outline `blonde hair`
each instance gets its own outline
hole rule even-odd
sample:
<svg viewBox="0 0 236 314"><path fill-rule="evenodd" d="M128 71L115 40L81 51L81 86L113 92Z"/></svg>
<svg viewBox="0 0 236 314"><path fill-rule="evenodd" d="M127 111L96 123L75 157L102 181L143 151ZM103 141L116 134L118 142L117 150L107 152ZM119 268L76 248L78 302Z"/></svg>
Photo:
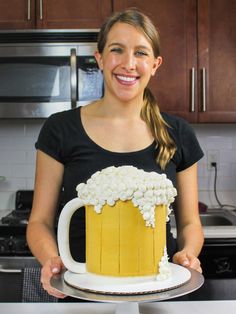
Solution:
<svg viewBox="0 0 236 314"><path fill-rule="evenodd" d="M159 152L156 158L157 163L159 164L162 170L164 170L166 166L175 153L176 149L175 143L170 136L167 129L170 127L164 120L161 115L156 99L150 90L146 87L144 91L143 99L144 103L141 112L141 118L146 122L149 127L151 131L155 141L159 148ZM98 49L99 53L102 53L106 44L108 35L113 25L119 22L129 24L133 26L143 33L143 34L151 44L155 58L157 58L160 54L160 41L159 34L157 30L150 19L145 15L136 9L132 8L123 11L114 13L102 26L98 37Z"/></svg>

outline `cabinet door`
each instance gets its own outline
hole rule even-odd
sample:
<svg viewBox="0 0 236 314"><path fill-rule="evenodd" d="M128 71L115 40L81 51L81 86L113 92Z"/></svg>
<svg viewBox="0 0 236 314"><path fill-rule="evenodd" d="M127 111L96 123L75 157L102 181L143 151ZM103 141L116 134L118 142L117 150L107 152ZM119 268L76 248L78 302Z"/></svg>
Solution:
<svg viewBox="0 0 236 314"><path fill-rule="evenodd" d="M1 30L14 29L21 29L34 28L35 26L35 0L20 0L22 1L16 0L0 0L0 28Z"/></svg>
<svg viewBox="0 0 236 314"><path fill-rule="evenodd" d="M156 1L150 0L114 0L114 10L120 10L131 7L137 7L143 12L149 15L159 30L161 42L161 54L163 58L163 63L153 79L151 81L150 86L156 97L160 106L161 110L167 112L181 116L191 122L196 122L197 116L196 74L197 58L196 29L196 20L197 4L195 0L160 0ZM191 73L193 68L194 74Z"/></svg>
<svg viewBox="0 0 236 314"><path fill-rule="evenodd" d="M199 84L199 88L201 95L199 98L199 122L236 122L236 35L236 0L199 0L199 53L199 64L201 79ZM205 71L205 86L203 83L203 68ZM205 107L204 104L204 90L205 92Z"/></svg>
<svg viewBox="0 0 236 314"><path fill-rule="evenodd" d="M100 28L106 17L111 14L112 10L112 0L95 0L91 1L77 0L36 0L36 5L37 17L36 22L37 28L60 29L65 29L80 28L87 29Z"/></svg>

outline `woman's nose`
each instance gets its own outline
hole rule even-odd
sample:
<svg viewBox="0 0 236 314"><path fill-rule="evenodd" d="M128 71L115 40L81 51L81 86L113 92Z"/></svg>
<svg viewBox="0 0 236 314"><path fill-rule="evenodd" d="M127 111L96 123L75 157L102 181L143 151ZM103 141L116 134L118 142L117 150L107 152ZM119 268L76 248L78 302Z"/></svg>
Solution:
<svg viewBox="0 0 236 314"><path fill-rule="evenodd" d="M135 57L134 55L130 53L126 53L123 57L122 64L125 69L130 71L131 70L135 69L136 63Z"/></svg>

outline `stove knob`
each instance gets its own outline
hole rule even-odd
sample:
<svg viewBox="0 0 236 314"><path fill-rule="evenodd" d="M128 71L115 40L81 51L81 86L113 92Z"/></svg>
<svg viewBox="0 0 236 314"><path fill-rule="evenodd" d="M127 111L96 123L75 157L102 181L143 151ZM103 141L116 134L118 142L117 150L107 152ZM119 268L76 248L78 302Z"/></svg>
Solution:
<svg viewBox="0 0 236 314"><path fill-rule="evenodd" d="M13 237L10 237L9 241L8 242L8 246L10 251L13 251L15 247L15 242Z"/></svg>
<svg viewBox="0 0 236 314"><path fill-rule="evenodd" d="M7 252L7 243L6 245L5 241L1 241L0 244L0 252L1 254Z"/></svg>

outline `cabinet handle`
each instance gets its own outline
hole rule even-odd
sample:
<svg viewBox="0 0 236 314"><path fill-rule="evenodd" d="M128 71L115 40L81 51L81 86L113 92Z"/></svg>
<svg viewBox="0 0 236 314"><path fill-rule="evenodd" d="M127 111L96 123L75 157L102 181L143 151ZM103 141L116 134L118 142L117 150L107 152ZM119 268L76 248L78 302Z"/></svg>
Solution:
<svg viewBox="0 0 236 314"><path fill-rule="evenodd" d="M206 110L206 68L204 68L206 67L202 68L202 111L205 112Z"/></svg>
<svg viewBox="0 0 236 314"><path fill-rule="evenodd" d="M31 0L28 0L28 7L27 12L28 10L27 15L27 20L31 20Z"/></svg>
<svg viewBox="0 0 236 314"><path fill-rule="evenodd" d="M77 96L77 90L76 92L77 86L77 62L76 49L71 49L71 55L70 59L71 71L70 77L71 85L71 104L72 108L76 108Z"/></svg>
<svg viewBox="0 0 236 314"><path fill-rule="evenodd" d="M40 5L39 3L40 9L40 20L44 19L43 18L43 0L40 0Z"/></svg>
<svg viewBox="0 0 236 314"><path fill-rule="evenodd" d="M22 270L20 269L8 269L0 267L0 273L22 273Z"/></svg>
<svg viewBox="0 0 236 314"><path fill-rule="evenodd" d="M191 112L194 112L195 110L195 70L194 66L191 70Z"/></svg>

